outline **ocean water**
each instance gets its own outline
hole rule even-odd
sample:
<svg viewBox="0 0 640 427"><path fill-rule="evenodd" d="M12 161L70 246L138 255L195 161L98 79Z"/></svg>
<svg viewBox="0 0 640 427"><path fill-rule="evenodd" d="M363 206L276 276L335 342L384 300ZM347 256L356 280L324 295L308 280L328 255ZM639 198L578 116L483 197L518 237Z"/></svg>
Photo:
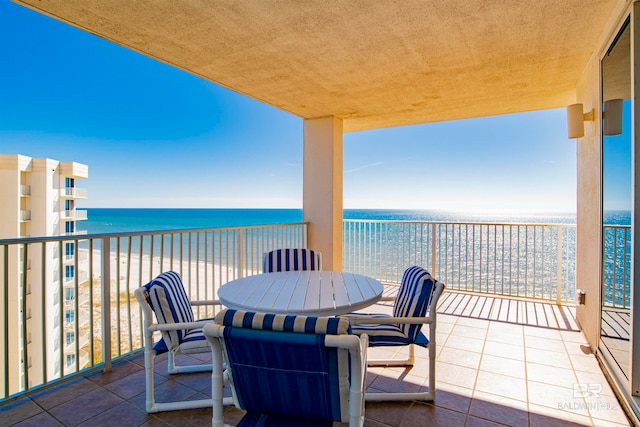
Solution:
<svg viewBox="0 0 640 427"><path fill-rule="evenodd" d="M89 234L171 230L180 229L240 226L290 223L302 221L302 209L152 209L94 208L88 208L88 219L77 223L78 229L86 230ZM359 209L345 209L344 214L345 219L429 221L448 222L532 223L559 223L568 224L575 223L575 215L563 213L504 215L495 215L425 210Z"/></svg>
<svg viewBox="0 0 640 427"><path fill-rule="evenodd" d="M77 222L78 230L86 230L88 234L117 233L242 226L295 223L302 221L302 209L154 209L88 208L88 220ZM430 210L356 209L345 209L344 219L408 221L461 222L501 224L575 224L576 220L575 214L557 213L508 215L451 212ZM629 227L609 227L605 229L604 258L605 301L613 306L622 307L628 306L630 299L630 278L631 244ZM613 226L627 226L631 224L631 216L629 211L610 211L605 213L605 224ZM571 249L567 255L569 264L575 268L575 229L569 236ZM377 236L380 241L388 237L395 241L394 245L402 245L403 239L415 237L404 236L400 226L394 236ZM555 244L551 238L538 246L536 250L551 253ZM360 232L358 226L350 226L350 236L354 242L360 242L360 237L352 234ZM357 249L345 247L345 256L359 256ZM362 264L379 264L379 259L363 259ZM526 277L519 286L528 286ZM480 267L480 275L489 273ZM455 238L453 228L449 233L451 238Z"/></svg>

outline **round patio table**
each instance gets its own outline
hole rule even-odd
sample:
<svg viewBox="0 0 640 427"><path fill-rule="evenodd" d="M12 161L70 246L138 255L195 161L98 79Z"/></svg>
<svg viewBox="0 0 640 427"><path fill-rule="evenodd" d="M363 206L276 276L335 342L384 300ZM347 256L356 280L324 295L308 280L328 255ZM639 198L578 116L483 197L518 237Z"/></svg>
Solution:
<svg viewBox="0 0 640 427"><path fill-rule="evenodd" d="M381 282L368 276L352 273L328 271L290 271L267 273L249 276L231 281L220 287L218 296L222 304L233 309L261 312L321 316L332 316L359 310L375 303L381 298L384 288Z"/></svg>

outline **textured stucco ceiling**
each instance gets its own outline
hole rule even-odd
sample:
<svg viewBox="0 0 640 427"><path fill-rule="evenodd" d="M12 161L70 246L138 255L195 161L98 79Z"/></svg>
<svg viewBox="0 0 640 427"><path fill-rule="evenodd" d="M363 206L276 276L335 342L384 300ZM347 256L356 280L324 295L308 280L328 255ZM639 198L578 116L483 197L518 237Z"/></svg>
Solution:
<svg viewBox="0 0 640 427"><path fill-rule="evenodd" d="M19 3L107 39L304 118L314 118L333 115L344 119L344 131L351 131L560 107L575 102L575 86L594 49L601 32L620 0L283 0L14 0Z"/></svg>

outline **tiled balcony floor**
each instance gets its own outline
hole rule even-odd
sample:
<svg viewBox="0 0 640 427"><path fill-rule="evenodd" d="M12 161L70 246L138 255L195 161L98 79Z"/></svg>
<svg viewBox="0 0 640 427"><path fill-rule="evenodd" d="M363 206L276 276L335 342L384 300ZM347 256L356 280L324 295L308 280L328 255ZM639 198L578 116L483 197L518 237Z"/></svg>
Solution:
<svg viewBox="0 0 640 427"><path fill-rule="evenodd" d="M375 427L386 426L563 426L584 425L607 426L630 425L575 323L572 308L543 303L501 298L491 298L448 292L440 300L437 333L437 395L434 402L367 403L365 426ZM211 409L202 409L168 412L149 415L144 411L144 376L142 355L136 355L118 363L110 373L93 373L69 383L37 393L0 407L0 425L5 426L179 426L206 426L211 424ZM367 377L368 391L405 389L417 390L425 383L426 352L419 348L417 364L412 369L392 368L370 368ZM208 373L166 376L166 358L158 357L156 367L158 400L164 395L180 396L186 399L209 394L210 386ZM234 408L227 408L225 421L233 425L243 414Z"/></svg>

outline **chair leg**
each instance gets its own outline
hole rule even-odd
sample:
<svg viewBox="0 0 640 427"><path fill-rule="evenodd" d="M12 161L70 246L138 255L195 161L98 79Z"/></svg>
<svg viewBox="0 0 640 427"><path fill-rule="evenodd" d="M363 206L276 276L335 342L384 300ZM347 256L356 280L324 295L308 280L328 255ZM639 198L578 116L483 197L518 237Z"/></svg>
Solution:
<svg viewBox="0 0 640 427"><path fill-rule="evenodd" d="M155 353L145 345L144 359L145 367L146 396L145 408L148 413L156 412L155 398L154 393L154 365Z"/></svg>
<svg viewBox="0 0 640 427"><path fill-rule="evenodd" d="M168 354L168 365L167 370L169 374L193 373L202 372L212 372L212 364L190 365L179 366L175 364L176 354L171 350Z"/></svg>
<svg viewBox="0 0 640 427"><path fill-rule="evenodd" d="M429 353L428 386L427 391L414 393L365 393L365 401L370 402L395 401L434 401L436 392L435 376L436 364L436 348L435 339L430 343L428 349ZM409 354L409 358L402 360L374 360L368 361L368 366L414 366L415 357L414 346L410 344Z"/></svg>
<svg viewBox="0 0 640 427"><path fill-rule="evenodd" d="M396 366L414 366L415 362L415 352L414 345L410 343L409 348L409 356L405 359L372 359L367 361L367 365L371 367L380 366L389 366L387 367Z"/></svg>

